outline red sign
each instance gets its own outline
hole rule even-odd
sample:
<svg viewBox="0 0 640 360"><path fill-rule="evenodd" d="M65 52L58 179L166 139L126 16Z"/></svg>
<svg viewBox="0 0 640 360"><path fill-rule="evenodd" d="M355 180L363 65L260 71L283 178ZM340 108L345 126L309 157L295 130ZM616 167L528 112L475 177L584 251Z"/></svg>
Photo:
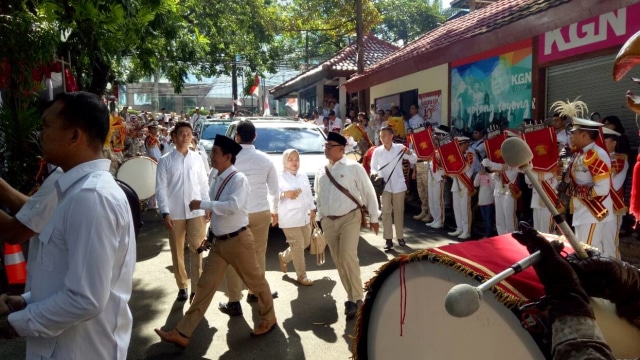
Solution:
<svg viewBox="0 0 640 360"><path fill-rule="evenodd" d="M540 63L548 62L621 45L632 35L640 30L640 4L635 4L563 27L546 33L539 36L539 53L538 58Z"/></svg>
<svg viewBox="0 0 640 360"><path fill-rule="evenodd" d="M461 173L465 170L466 164L463 158L457 141L453 141L446 144L439 146L439 150L441 155L443 168L445 173L449 175L456 175Z"/></svg>

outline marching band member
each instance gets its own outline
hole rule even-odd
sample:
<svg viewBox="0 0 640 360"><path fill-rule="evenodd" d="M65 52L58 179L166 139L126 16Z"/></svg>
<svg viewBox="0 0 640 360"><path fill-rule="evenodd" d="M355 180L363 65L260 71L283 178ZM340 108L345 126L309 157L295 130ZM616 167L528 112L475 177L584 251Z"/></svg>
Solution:
<svg viewBox="0 0 640 360"><path fill-rule="evenodd" d="M621 134L613 130L606 127L603 127L604 136L606 149L610 156L611 160L612 189L622 200L624 196L624 186L623 186L629 167L626 154L616 153L615 151L619 138ZM622 221L622 218L626 209L622 211L614 208L617 221L617 232L619 232ZM616 240L618 240L618 233L616 233Z"/></svg>
<svg viewBox="0 0 640 360"><path fill-rule="evenodd" d="M498 235L501 235L513 232L517 229L518 220L516 214L516 210L517 200L522 194L517 182L517 177L519 172L518 168L511 167L505 164L496 163L486 158L482 160L482 166L489 169L494 172L495 186L494 191L496 218L496 228ZM519 134L512 130L505 130L504 133L509 137L519 137Z"/></svg>
<svg viewBox="0 0 640 360"><path fill-rule="evenodd" d="M464 170L461 174L452 176L453 182L451 189L453 201L453 206L456 223L456 231L448 233L449 236L455 236L462 240L470 239L471 233L471 217L470 198L475 190L471 181L473 174L473 169L477 167L478 160L474 151L469 148L469 138L464 136L454 138L458 143L465 162L465 166ZM469 181L471 188L467 186L466 181Z"/></svg>
<svg viewBox="0 0 640 360"><path fill-rule="evenodd" d="M433 220L425 225L435 229L441 229L444 225L444 202L443 198L444 184L444 171L441 162L441 155L436 148L436 150L433 157L425 162L425 166L427 170L427 185L429 209L431 216ZM434 136L437 138L445 136L449 134L449 128L443 124L434 129Z"/></svg>
<svg viewBox="0 0 640 360"><path fill-rule="evenodd" d="M552 215L550 211L546 206L536 189L532 187L530 180L525 176L525 181L532 190L531 204L530 205L533 211L533 228L538 231L544 233L554 233L555 229L555 224L552 220ZM556 175L552 172L532 170L537 175L539 183L543 186L548 186L549 189L555 189L558 183Z"/></svg>
<svg viewBox="0 0 640 360"><path fill-rule="evenodd" d="M619 253L616 238L616 220L613 210L613 203L610 195L611 185L611 161L606 150L595 144L602 123L574 117L571 132L570 142L576 149L569 166L568 193L571 197L570 208L573 214L573 224L577 238L599 249L606 255L619 258Z"/></svg>
<svg viewBox="0 0 640 360"><path fill-rule="evenodd" d="M158 122L154 120L155 121L151 121L147 127L148 129L148 136L145 138L144 143L146 148L146 152L147 156L151 158L157 162L162 156L162 152L160 148L160 142L158 138Z"/></svg>

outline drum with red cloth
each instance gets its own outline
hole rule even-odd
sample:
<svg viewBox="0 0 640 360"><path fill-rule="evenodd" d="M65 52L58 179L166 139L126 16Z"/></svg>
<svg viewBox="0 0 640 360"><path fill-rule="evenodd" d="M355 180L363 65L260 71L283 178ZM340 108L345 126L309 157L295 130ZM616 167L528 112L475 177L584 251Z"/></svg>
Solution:
<svg viewBox="0 0 640 360"><path fill-rule="evenodd" d="M529 255L525 248L508 234L480 241L460 243L420 251L393 259L378 270L378 275L366 284L367 293L365 302L358 316L352 348L355 359L505 359L550 359L549 326L535 312L521 311L521 306L544 296L543 287L532 267L492 287L492 293L484 294L479 310L467 318L455 318L448 314L444 305L446 295L453 286L464 283L475 286L506 269ZM640 354L640 330L617 316L611 303L601 299L592 299L598 323L617 358L630 358Z"/></svg>

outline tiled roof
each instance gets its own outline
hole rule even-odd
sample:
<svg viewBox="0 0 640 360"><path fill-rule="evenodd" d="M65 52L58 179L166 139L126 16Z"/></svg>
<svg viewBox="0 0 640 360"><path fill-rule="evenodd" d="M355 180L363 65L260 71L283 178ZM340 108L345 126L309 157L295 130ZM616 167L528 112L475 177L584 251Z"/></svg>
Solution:
<svg viewBox="0 0 640 360"><path fill-rule="evenodd" d="M332 73L343 73L345 77L357 72L357 43L354 41L334 55L333 57L287 81L271 89L270 92L276 97L280 97L304 87L326 76L333 76ZM364 51L365 69L386 58L400 48L383 40L379 39L371 34L366 34L363 39L364 47Z"/></svg>
<svg viewBox="0 0 640 360"><path fill-rule="evenodd" d="M434 58L438 56L437 50L469 38L490 32L510 24L568 2L572 0L502 0L472 12L466 15L447 22L422 36L366 70L364 74L355 76L350 81L376 73L395 65L405 60L427 53L434 53ZM446 59L440 63L448 63Z"/></svg>
<svg viewBox="0 0 640 360"><path fill-rule="evenodd" d="M365 69L373 65L387 57L391 54L399 49L399 47L373 36L371 33L364 36L363 42L364 46L364 51ZM322 64L328 66L332 69L339 71L357 71L357 42L352 42L351 44L340 51L333 57Z"/></svg>

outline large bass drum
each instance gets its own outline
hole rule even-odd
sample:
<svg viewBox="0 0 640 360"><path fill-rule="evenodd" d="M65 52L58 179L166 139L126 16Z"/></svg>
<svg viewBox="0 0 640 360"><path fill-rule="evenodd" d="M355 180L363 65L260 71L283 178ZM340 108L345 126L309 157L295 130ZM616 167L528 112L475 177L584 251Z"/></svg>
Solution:
<svg viewBox="0 0 640 360"><path fill-rule="evenodd" d="M156 180L157 162L149 157L143 156L137 156L126 160L118 169L116 176L116 178L130 186L137 194L140 200L144 200L150 198L155 194Z"/></svg>
<svg viewBox="0 0 640 360"><path fill-rule="evenodd" d="M364 305L358 315L352 351L356 359L434 359L443 360L476 359L509 360L540 359L551 358L549 342L545 343L535 331L530 332L521 325L519 306L543 295L543 289L532 267L508 279L484 294L479 311L466 318L454 318L445 311L444 300L447 293L454 285L465 283L474 286L529 255L509 234L481 241L461 243L422 251L396 258L381 267L377 276L366 284L367 294ZM608 343L618 358L635 358L640 352L640 331L631 324L615 315L615 310L610 302L600 299L593 299L597 320Z"/></svg>

